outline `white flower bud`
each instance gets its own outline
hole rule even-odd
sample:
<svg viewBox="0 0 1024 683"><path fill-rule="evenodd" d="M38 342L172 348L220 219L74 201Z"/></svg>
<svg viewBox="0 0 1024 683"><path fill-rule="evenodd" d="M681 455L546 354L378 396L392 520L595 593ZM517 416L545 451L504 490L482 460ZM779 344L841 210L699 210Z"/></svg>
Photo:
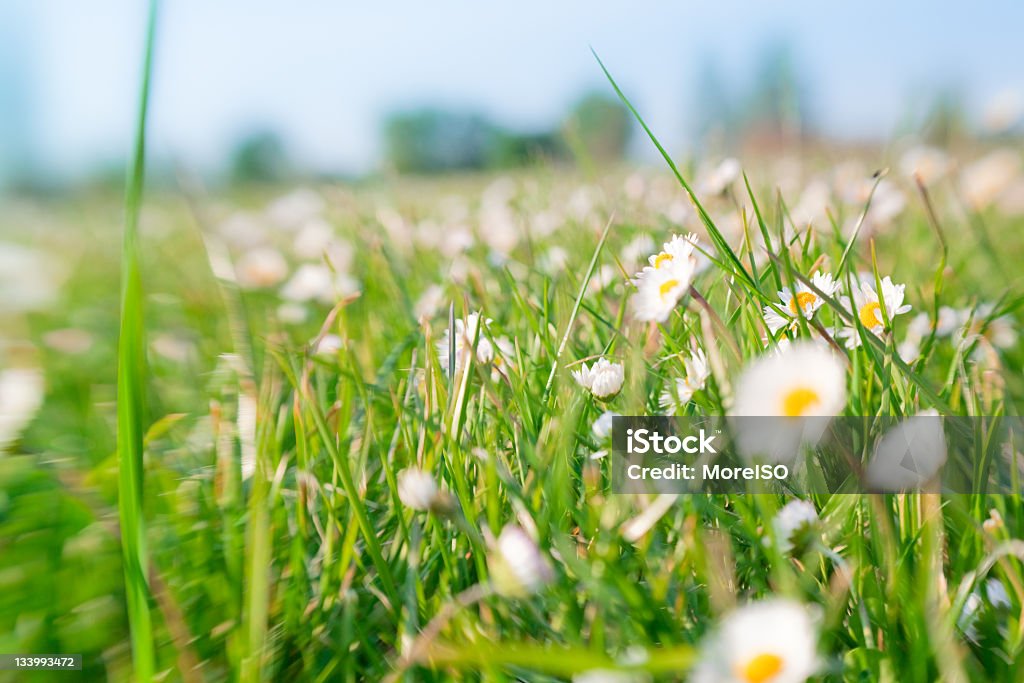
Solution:
<svg viewBox="0 0 1024 683"><path fill-rule="evenodd" d="M585 363L577 370L572 372L573 377L579 385L589 390L594 397L603 400L611 399L621 391L624 380L624 368L622 364L611 362L601 357L590 369Z"/></svg>
<svg viewBox="0 0 1024 683"><path fill-rule="evenodd" d="M410 467L401 471L397 476L398 495L402 503L411 509L423 511L434 509L439 505L443 498L442 494L435 480L431 474L416 467Z"/></svg>
<svg viewBox="0 0 1024 683"><path fill-rule="evenodd" d="M514 525L507 525L501 532L496 542L496 547L489 559L490 572L496 591L501 595L512 597L524 597L538 591L554 579L553 571L546 555L523 529Z"/></svg>
<svg viewBox="0 0 1024 683"><path fill-rule="evenodd" d="M812 503L802 500L792 500L780 509L773 520L773 524L779 549L783 553L788 553L797 548L806 547L813 539L813 535L817 533L820 521L817 511Z"/></svg>

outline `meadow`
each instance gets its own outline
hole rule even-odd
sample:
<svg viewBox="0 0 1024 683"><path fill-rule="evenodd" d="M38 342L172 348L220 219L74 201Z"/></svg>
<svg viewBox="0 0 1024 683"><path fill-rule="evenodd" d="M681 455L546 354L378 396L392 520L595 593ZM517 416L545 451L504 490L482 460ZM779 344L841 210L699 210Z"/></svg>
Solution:
<svg viewBox="0 0 1024 683"><path fill-rule="evenodd" d="M978 139L943 148L905 139L882 150L816 143L734 159L711 156L657 166L579 170L547 165L507 174L207 189L189 178L143 195L141 176L130 182L128 202L106 191L12 201L2 220L3 369L0 381L0 652L83 653L86 680L249 681L738 681L1020 681L1024 676L1024 509L1018 495L913 493L788 496L612 494L609 415L844 415L897 421L917 415L1018 415L1024 396L1020 334L1024 205L1019 139ZM6 674L0 680L64 680L70 673Z"/></svg>

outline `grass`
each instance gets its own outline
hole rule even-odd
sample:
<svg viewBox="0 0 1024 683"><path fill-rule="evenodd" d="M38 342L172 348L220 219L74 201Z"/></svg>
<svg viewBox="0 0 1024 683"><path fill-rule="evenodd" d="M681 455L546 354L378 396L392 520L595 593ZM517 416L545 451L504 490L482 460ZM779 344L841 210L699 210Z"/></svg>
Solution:
<svg viewBox="0 0 1024 683"><path fill-rule="evenodd" d="M943 305L974 312L982 327L1016 323L1024 293L1019 275L1001 280L982 239L995 240L1004 262L1024 254L1018 218L993 207L962 210L956 182L860 177L867 196L845 201L837 185L812 229L789 220L797 200L778 191L784 179L769 157L752 157L744 175L720 193L702 191L697 168L675 163L645 126L671 171L616 169L585 183L570 173L541 168L503 179L480 177L310 188L325 202L298 223L321 218L352 253L325 244L313 255L268 205L286 188L239 188L204 197L190 189L149 195L140 232L147 98L152 44L152 17L133 166L126 195L121 316L115 321L118 248L104 221L114 204L103 196L46 208L58 223L80 229L45 247L75 265L58 303L26 320L51 386L45 405L12 454L0 459L0 651L83 652L89 677L110 680L565 681L599 669L617 669L645 680L686 680L715 630L741 604L782 595L817 613L818 681L1017 681L1024 677L1024 511L1019 495L808 495L821 520L809 542L785 550L774 524L787 496L699 495L672 498L610 493L610 461L591 425L606 408L626 415L657 413L660 390L685 371L680 357L696 342L708 353L712 376L681 412L722 416L746 367L788 337L834 337L830 328L851 326L864 343L842 354L849 371L845 413L885 421L934 407L949 415L1018 415L1024 391L1022 345L929 331L912 361L898 355L915 312L937 319ZM846 290L859 272L906 282L911 314L882 310L889 329L876 337L838 295L791 332L766 336L763 308L779 304L776 289L810 281L814 268L830 269ZM639 324L630 316L631 277L650 253L631 254L635 238L648 234L655 244L696 229L710 264L694 281L694 290L663 324ZM256 287L242 277L253 239L283 256L291 273L332 253L334 269L358 281L358 290L303 303L305 321L281 310L283 281ZM526 530L554 570L550 582L522 596L502 589L494 537L512 523ZM623 362L626 382L618 397L601 402L577 386L569 373L600 355ZM452 504L424 512L402 502L400 473L411 466L429 471ZM472 337L465 372L444 371L444 332L475 311L493 321ZM45 334L70 325L94 335L89 350L72 353L49 346ZM886 222L872 216L883 181L898 183L908 206ZM831 179L831 165L808 158L811 174ZM434 306L416 306L432 285L441 288ZM243 234L231 229L231 218L249 221ZM107 380L114 362L119 368L116 390ZM501 366L480 352L497 348ZM117 354L110 338L121 323Z"/></svg>
<svg viewBox="0 0 1024 683"><path fill-rule="evenodd" d="M143 199L147 121L156 24L157 2L153 0L150 6L133 155L128 176L125 199L125 218L122 251L122 289L117 373L118 377L117 405L119 482L118 504L128 615L130 625L135 679L143 683L152 680L155 666L153 631L149 603L149 556L144 504L144 475L145 465L144 442L146 413L145 396L147 381L145 328L139 252L139 220Z"/></svg>

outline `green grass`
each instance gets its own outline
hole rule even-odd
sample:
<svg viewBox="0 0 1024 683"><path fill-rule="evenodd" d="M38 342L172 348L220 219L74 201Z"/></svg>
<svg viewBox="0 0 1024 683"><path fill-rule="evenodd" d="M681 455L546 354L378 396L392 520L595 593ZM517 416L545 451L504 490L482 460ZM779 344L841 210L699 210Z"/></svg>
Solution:
<svg viewBox="0 0 1024 683"><path fill-rule="evenodd" d="M127 179L121 272L121 320L118 344L117 443L119 471L118 509L120 514L120 531L124 562L125 588L130 626L135 679L141 682L152 681L155 665L153 630L149 604L149 556L144 504L145 435L147 374L145 328L139 250L139 219L143 201L147 120L158 2L151 0L133 155Z"/></svg>
<svg viewBox="0 0 1024 683"><path fill-rule="evenodd" d="M250 289L232 274L250 247L222 230L231 212L248 211L292 270L318 258L296 255L295 233L274 227L264 208L286 188L234 188L203 197L189 188L148 195L140 234L150 34L122 249L108 223L117 202L101 195L45 206L51 219L70 230L44 247L74 264L58 303L24 322L49 378L46 404L13 453L0 459L0 651L83 652L89 677L100 680L476 681L563 681L593 669L622 669L658 680L686 680L715 628L738 604L783 595L819 612L820 681L1019 681L1024 675L1024 509L1018 495L818 495L810 498L823 521L811 544L783 553L772 525L784 496L690 495L673 500L610 493L610 464L590 426L606 408L628 415L657 412L662 385L685 371L678 355L698 341L711 357L713 375L683 411L695 415L722 415L744 367L781 341L765 338L763 312L781 286L807 283L816 264L846 283L859 272L904 282L913 313L896 317L880 338L856 326L865 343L850 351L846 414L886 420L934 407L948 414L1018 415L1024 395L1024 350L1019 342L980 353L937 333L923 341L921 357L907 363L895 352L913 314L989 302L1019 319L1024 290L1019 274L1003 280L974 225L982 223L1007 263L1024 255L1020 219L991 207L964 217L951 179L921 189L903 179L907 208L886 227L867 224L868 206L834 197L814 231L786 225L793 197L779 195L772 159L753 155L729 194L702 196L691 165L676 164L647 129L670 169L641 170L645 193L626 192L628 168L585 180L568 171L538 167L514 176L506 209L519 239L496 259L495 224L481 218L482 197L497 179L484 176L312 188L327 200L321 216L354 251L344 270L359 283L359 295L306 305L306 322L282 321L280 285ZM695 292L661 325L638 324L629 316L628 245L642 233L661 241L697 229L711 264L694 282ZM539 591L515 598L495 584L494 536L508 523L527 528L554 569L553 580ZM445 373L438 359L451 305L456 319L477 312L494 321L472 341L477 348L509 338L501 370L472 359L465 374ZM625 364L622 394L602 404L575 385L570 370L601 354ZM451 508L423 513L402 504L398 474L412 465L430 472L452 500ZM789 334L799 340L858 320L840 298ZM94 345L78 356L46 346L45 333L70 325L92 333ZM438 307L418 321L414 305L431 284L443 288ZM114 353L117 263L123 272L120 336ZM991 579L1006 591L1008 605L976 592ZM667 215L678 200L694 207L682 226ZM830 178L831 166L807 154L809 173ZM473 234L464 251L450 247L463 224ZM544 266L555 245L566 251L564 267ZM409 232L395 233L382 208L401 216ZM315 352L325 334L343 341L328 353ZM625 533L653 509L643 533ZM882 152L867 152L873 164L892 163ZM554 214L554 231L539 229Z"/></svg>

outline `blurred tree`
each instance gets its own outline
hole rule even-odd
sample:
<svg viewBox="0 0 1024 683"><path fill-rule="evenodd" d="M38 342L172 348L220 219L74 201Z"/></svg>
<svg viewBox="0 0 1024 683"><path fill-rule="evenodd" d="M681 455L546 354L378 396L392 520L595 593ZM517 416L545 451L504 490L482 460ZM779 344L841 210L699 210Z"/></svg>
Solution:
<svg viewBox="0 0 1024 683"><path fill-rule="evenodd" d="M625 155L632 128L630 115L627 109L618 99L599 93L590 93L583 96L573 107L563 129L563 133L575 150L583 151L592 161L611 161L621 159Z"/></svg>
<svg viewBox="0 0 1024 683"><path fill-rule="evenodd" d="M497 126L479 114L456 112L430 108L396 112L387 117L384 124L384 132L387 160L397 171L411 173L426 173L484 168L489 162L501 134Z"/></svg>
<svg viewBox="0 0 1024 683"><path fill-rule="evenodd" d="M537 163L559 161L567 157L566 146L561 136L554 132L547 131L535 133L519 133L503 132L497 136L494 147L490 152L489 159L492 166L500 168L509 168L526 166Z"/></svg>
<svg viewBox="0 0 1024 683"><path fill-rule="evenodd" d="M237 182L281 182L293 172L283 141L274 131L261 130L249 134L240 140L232 152L230 165L232 179Z"/></svg>

